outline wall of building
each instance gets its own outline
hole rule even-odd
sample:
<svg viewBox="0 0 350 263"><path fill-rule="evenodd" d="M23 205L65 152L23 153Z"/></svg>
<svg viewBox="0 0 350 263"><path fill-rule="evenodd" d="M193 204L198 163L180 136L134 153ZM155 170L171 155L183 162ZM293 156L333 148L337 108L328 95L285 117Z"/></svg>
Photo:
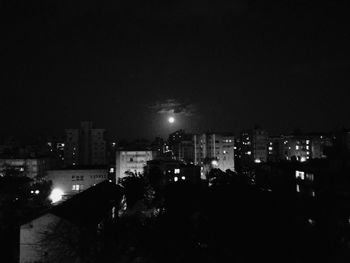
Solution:
<svg viewBox="0 0 350 263"><path fill-rule="evenodd" d="M126 176L125 172L130 172L138 174L142 174L147 163L147 161L153 160L155 153L151 151L117 151L116 156L116 182L117 182L122 178Z"/></svg>
<svg viewBox="0 0 350 263"><path fill-rule="evenodd" d="M66 166L78 165L79 161L79 130L77 129L66 129L65 133L66 133L65 145L64 152L64 162Z"/></svg>
<svg viewBox="0 0 350 263"><path fill-rule="evenodd" d="M176 182L185 181L197 183L200 181L200 168L201 167L189 164L184 164L183 162L175 160L167 160L169 159L162 160L158 160L148 161L147 163L146 170L148 174L155 168L159 169L159 170L163 176L163 180L164 184L171 182Z"/></svg>
<svg viewBox="0 0 350 263"><path fill-rule="evenodd" d="M268 158L268 133L264 130L258 129L254 129L252 132L252 152L254 160L254 162L266 162Z"/></svg>
<svg viewBox="0 0 350 263"><path fill-rule="evenodd" d="M234 136L221 134L202 134L193 136L194 148L194 163L197 165L203 165L204 159L217 160L217 168L218 168L224 171L228 169L235 171L234 158Z"/></svg>
<svg viewBox="0 0 350 263"><path fill-rule="evenodd" d="M103 129L94 129L92 130L91 131L91 163L92 165L105 164L106 162L106 142L104 139L104 134L105 130Z"/></svg>
<svg viewBox="0 0 350 263"><path fill-rule="evenodd" d="M106 144L104 137L105 129L95 129L91 122L82 122L79 129L66 129L65 154L65 162L66 166L83 165L104 165L107 163Z"/></svg>
<svg viewBox="0 0 350 263"><path fill-rule="evenodd" d="M66 197L69 197L75 194L85 190L92 186L102 182L108 180L108 169L71 169L73 170L66 169L61 170L51 170L47 171L46 179L52 181L52 187L57 188L63 191Z"/></svg>
<svg viewBox="0 0 350 263"><path fill-rule="evenodd" d="M50 165L49 160L43 158L39 158L37 159L0 159L0 175L5 173L7 168L8 169L12 169L19 175L25 176L34 180L41 177L45 175L46 170L48 169Z"/></svg>

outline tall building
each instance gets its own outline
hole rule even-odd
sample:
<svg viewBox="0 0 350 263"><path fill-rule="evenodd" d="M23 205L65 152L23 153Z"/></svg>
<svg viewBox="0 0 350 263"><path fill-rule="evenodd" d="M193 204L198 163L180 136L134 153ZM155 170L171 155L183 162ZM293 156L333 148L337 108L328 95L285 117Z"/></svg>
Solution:
<svg viewBox="0 0 350 263"><path fill-rule="evenodd" d="M266 131L258 128L254 128L254 129L246 131L241 132L240 137L240 144L239 148L241 152L241 158L243 162L247 164L255 162L255 163L266 162L268 158L268 144L269 140L268 135Z"/></svg>
<svg viewBox="0 0 350 263"><path fill-rule="evenodd" d="M235 172L234 153L234 136L230 134L224 134L207 133L201 134L193 135L194 152L194 164L203 166L204 162L208 160L214 162L215 166L223 171L230 170Z"/></svg>
<svg viewBox="0 0 350 263"><path fill-rule="evenodd" d="M177 160L183 161L187 163L193 163L194 161L194 152L193 135L187 133L183 130L179 130L169 135L168 141L171 152L172 150L173 157Z"/></svg>
<svg viewBox="0 0 350 263"><path fill-rule="evenodd" d="M104 138L105 129L97 129L93 128L92 122L81 122L81 127L78 129L66 129L66 135L64 152L65 156L64 158L66 166L85 165L104 165L107 163L106 152L106 142Z"/></svg>
<svg viewBox="0 0 350 263"><path fill-rule="evenodd" d="M260 129L253 129L252 132L252 153L254 158L254 162L260 163L261 162L265 162L267 161L268 153L268 135L267 131Z"/></svg>

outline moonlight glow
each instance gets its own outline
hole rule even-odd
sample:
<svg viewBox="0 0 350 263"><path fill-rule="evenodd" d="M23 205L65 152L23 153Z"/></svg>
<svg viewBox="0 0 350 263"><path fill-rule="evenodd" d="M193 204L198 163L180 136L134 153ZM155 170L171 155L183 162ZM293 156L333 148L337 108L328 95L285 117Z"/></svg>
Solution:
<svg viewBox="0 0 350 263"><path fill-rule="evenodd" d="M174 123L175 122L175 118L173 117L169 117L168 120L169 123Z"/></svg>

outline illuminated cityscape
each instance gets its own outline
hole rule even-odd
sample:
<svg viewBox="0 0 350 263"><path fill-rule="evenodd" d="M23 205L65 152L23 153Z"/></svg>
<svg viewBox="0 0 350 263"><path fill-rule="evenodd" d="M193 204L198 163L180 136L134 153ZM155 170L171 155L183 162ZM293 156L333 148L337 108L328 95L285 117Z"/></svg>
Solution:
<svg viewBox="0 0 350 263"><path fill-rule="evenodd" d="M5 2L0 9L3 27L1 47L2 86L0 145L0 263L121 263L244 262L343 263L350 261L350 176L349 61L348 4L344 1L218 1L67 1L19 1Z"/></svg>

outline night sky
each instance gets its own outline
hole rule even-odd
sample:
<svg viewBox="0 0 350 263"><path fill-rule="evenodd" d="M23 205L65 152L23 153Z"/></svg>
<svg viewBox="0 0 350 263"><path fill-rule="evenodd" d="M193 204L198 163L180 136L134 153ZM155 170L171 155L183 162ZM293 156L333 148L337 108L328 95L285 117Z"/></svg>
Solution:
<svg viewBox="0 0 350 263"><path fill-rule="evenodd" d="M93 120L99 128L106 128L111 137L127 138L164 136L171 131L182 128L191 131L238 131L259 124L273 133L292 131L299 127L306 131L318 130L327 131L344 126L350 128L349 91L350 50L349 7L345 1L117 1L33 1L22 0L2 2L1 13L2 34L1 49L1 134L60 134L65 128L78 127L80 120ZM165 119L173 113L177 122L171 125Z"/></svg>

